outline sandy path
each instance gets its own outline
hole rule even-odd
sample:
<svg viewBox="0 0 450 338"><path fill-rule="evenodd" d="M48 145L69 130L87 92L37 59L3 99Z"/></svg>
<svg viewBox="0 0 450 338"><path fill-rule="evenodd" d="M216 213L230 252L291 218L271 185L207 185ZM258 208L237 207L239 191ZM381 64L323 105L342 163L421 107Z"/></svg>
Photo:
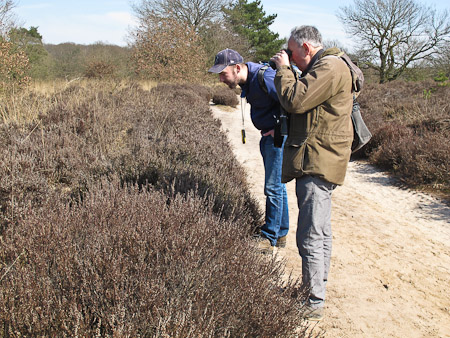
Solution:
<svg viewBox="0 0 450 338"><path fill-rule="evenodd" d="M392 179L370 165L360 162L350 162L345 183L333 193L333 250L324 320L318 324L315 330L326 330L325 337L333 338L340 337L399 337L403 338L426 337L450 337L450 208L427 195L396 187ZM245 111L246 144L242 144L240 133L242 125L240 105L235 109L217 107L212 105L214 116L220 120L238 160L248 173L248 179L252 192L264 208L263 182L264 176L261 156L259 152L259 133L251 124L248 104ZM295 243L297 212L294 181L287 185L290 214L290 230L286 249L278 249L278 254L286 261L286 273L301 274L301 263Z"/></svg>

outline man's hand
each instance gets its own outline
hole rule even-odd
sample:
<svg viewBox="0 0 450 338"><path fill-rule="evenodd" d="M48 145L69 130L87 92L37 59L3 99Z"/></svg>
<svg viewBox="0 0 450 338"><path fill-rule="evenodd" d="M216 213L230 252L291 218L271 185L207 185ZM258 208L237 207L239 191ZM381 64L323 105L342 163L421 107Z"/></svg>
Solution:
<svg viewBox="0 0 450 338"><path fill-rule="evenodd" d="M281 51L274 55L270 60L274 62L276 65L278 70L281 66L285 65L288 66L290 65L289 58L289 57L285 50L281 50Z"/></svg>
<svg viewBox="0 0 450 338"><path fill-rule="evenodd" d="M274 137L274 129L271 130L265 133L262 133L262 136L267 136L272 135L270 136Z"/></svg>

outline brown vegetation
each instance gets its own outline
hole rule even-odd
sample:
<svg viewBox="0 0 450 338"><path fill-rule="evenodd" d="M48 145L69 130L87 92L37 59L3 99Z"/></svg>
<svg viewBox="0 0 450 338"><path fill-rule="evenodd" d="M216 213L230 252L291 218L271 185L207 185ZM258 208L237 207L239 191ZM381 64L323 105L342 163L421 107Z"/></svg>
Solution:
<svg viewBox="0 0 450 338"><path fill-rule="evenodd" d="M17 49L14 45L9 42L5 41L0 37L0 96L7 96L13 93L15 89L19 88L27 84L30 79L25 75L28 68L29 61L28 58L23 51Z"/></svg>
<svg viewBox="0 0 450 338"><path fill-rule="evenodd" d="M44 44L44 46L47 56L41 60L40 72L35 71L33 79L38 80L64 79L70 80L84 76L99 78L112 78L125 80L133 76L135 66L131 61L131 49L127 47L123 47L99 43L88 45L82 45L71 43L63 43L58 45Z"/></svg>
<svg viewBox="0 0 450 338"><path fill-rule="evenodd" d="M87 64L84 74L85 77L90 78L104 79L105 78L112 78L115 72L115 68L113 64L103 61L92 61Z"/></svg>
<svg viewBox="0 0 450 338"><path fill-rule="evenodd" d="M134 85L121 86L91 83L86 86L72 86L51 96L38 96L43 103L38 114L21 122L6 117L0 127L0 141L3 145L0 166L0 204L1 208L0 249L0 337L19 336L89 336L202 337L247 336L294 337L300 323L298 309L302 297L293 297L299 285L292 281L281 290L283 269L280 263L260 257L249 247L248 236L261 219L261 213L246 184L243 170L237 163L217 121L212 118L209 108L209 90L197 86L161 85L147 92ZM36 102L36 94L31 94L19 102Z"/></svg>
<svg viewBox="0 0 450 338"><path fill-rule="evenodd" d="M133 56L137 74L144 78L158 79L160 81L181 82L187 82L198 81L206 76L206 55L199 36L196 32L194 27L179 22L173 18L166 18L163 20L158 20L155 22L149 19L146 29L135 32L136 43Z"/></svg>
<svg viewBox="0 0 450 338"><path fill-rule="evenodd" d="M239 101L237 97L236 91L229 88L228 87L219 85L220 86L216 86L213 90L213 94L212 99L213 103L232 107L236 107L239 103Z"/></svg>
<svg viewBox="0 0 450 338"><path fill-rule="evenodd" d="M428 81L416 82L395 81L381 85L368 84L364 89L359 99L364 118L374 136L370 142L362 151L374 164L391 171L409 186L433 191L443 195L446 199L450 201L450 104L448 100L450 93L450 86L445 83Z"/></svg>

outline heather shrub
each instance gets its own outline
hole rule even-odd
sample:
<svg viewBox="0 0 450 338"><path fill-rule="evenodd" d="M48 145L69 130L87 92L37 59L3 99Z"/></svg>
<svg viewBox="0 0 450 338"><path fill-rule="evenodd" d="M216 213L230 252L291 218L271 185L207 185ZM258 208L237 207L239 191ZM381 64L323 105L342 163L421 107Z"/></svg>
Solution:
<svg viewBox="0 0 450 338"><path fill-rule="evenodd" d="M173 196L168 204L167 195L150 189L142 191L132 186L121 188L117 179L110 183L104 181L86 194L84 204L70 207L59 199L48 198L40 208L30 209L18 224L8 228L0 251L2 282L0 294L0 336L52 336L65 337L82 336L123 337L127 336L162 337L232 337L237 336L290 337L298 325L298 310L301 299L294 297L298 285L289 282L284 291L280 290L282 271L281 264L263 258L252 250L244 239L245 230L238 224L222 220L212 211L206 200L192 196ZM267 318L271 318L271 325L266 325ZM4 266L11 267L5 274Z"/></svg>
<svg viewBox="0 0 450 338"><path fill-rule="evenodd" d="M225 135L220 132L220 124L212 117L207 100L197 94L198 90L189 85L160 85L133 99L133 106L127 119L135 125L128 135L130 143L139 143L139 149L133 147L131 152L114 158L114 165L124 181L137 183L141 186L148 183L171 194L176 193L185 194L193 190L201 197L215 198L214 209L225 217L238 218L245 224L257 225L261 218L261 213L254 198L250 196L247 190L243 191L240 187L246 187L245 174L234 158ZM121 113L127 114L126 110Z"/></svg>
<svg viewBox="0 0 450 338"><path fill-rule="evenodd" d="M213 99L213 103L221 105L236 107L239 103L236 92L233 90L227 87L221 86L216 86L214 89L213 96L212 101Z"/></svg>
<svg viewBox="0 0 450 338"><path fill-rule="evenodd" d="M450 122L449 118L450 104L448 100L450 93L450 88L431 81L415 82L408 82L396 81L391 83L381 84L367 84L359 99L364 118L373 134L373 138L362 152L371 162L393 172L404 182L411 186L436 191L448 199L450 191L450 175L448 169L450 165Z"/></svg>
<svg viewBox="0 0 450 338"><path fill-rule="evenodd" d="M212 91L209 87L196 84L178 84L162 83L157 84L158 89L153 89L159 92L163 92L169 95L173 98L183 96L186 98L193 95L199 97L209 103L212 98Z"/></svg>
<svg viewBox="0 0 450 338"><path fill-rule="evenodd" d="M233 157L225 136L221 134L218 122L212 118L206 98L200 96L194 86L176 86L164 85L145 92L135 86L128 87L102 88L94 83L83 86L73 85L55 95L53 102L39 117L39 121L18 127L3 125L2 142L9 146L3 149L2 181L0 202L3 208L2 218L7 214L19 214L8 207L20 208L22 201L29 202L27 194L37 191L32 201L38 202L47 189L60 191L67 198L78 198L90 185L101 177L116 172L126 181L143 185L148 183L169 193L186 193L190 191L215 199L216 211L221 210L223 216L242 219L243 223L258 224L261 214L256 203L245 188L245 175ZM30 182L46 182L36 188L18 189L22 197L11 202L18 181L28 182L28 177L35 177ZM25 164L29 171L21 168L20 158L26 158L31 163ZM11 172L10 168L16 167L17 171Z"/></svg>
<svg viewBox="0 0 450 338"><path fill-rule="evenodd" d="M6 146L2 148L3 155L0 161L0 205L2 209L0 215L1 224L5 227L8 223L21 216L23 208L37 207L49 192L58 191L62 199L77 198L96 180L112 171L111 161L107 156L121 150L116 141L126 121L120 122L120 116L111 114L110 106L102 93L77 86L70 87L53 97L43 111L28 122L20 124L12 122L0 125L0 142ZM28 104L30 100L23 100L22 104ZM43 97L41 101L50 101ZM16 111L22 107L16 106Z"/></svg>
<svg viewBox="0 0 450 338"><path fill-rule="evenodd" d="M107 336L188 337L264 336L285 337L301 335L299 309L303 294L297 281L282 282L283 264L255 255L249 244L249 233L261 222L262 214L255 199L250 195L244 172L233 156L225 135L220 132L220 122L214 119L209 108L207 89L192 85L160 85L146 92L135 84L124 85L91 81L82 86L73 84L49 97L43 96L39 113L29 120L0 124L0 141L4 145L0 162L0 239L0 336ZM274 321L270 326L265 325L268 316Z"/></svg>

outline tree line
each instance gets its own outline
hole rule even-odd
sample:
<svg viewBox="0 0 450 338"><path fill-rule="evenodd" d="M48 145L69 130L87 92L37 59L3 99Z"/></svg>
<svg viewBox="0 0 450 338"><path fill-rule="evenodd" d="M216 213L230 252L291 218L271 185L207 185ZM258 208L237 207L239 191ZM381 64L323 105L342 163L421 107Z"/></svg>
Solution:
<svg viewBox="0 0 450 338"><path fill-rule="evenodd" d="M136 0L131 6L139 24L130 34L128 48L98 43L86 46L69 43L54 45L43 44L37 27L24 28L15 26L12 11L16 0L0 0L0 49L3 56L0 62L0 79L4 84L13 81L25 83L31 78L40 79L90 77L138 78L181 81L203 80L207 75L205 71L212 62L217 51L226 48L238 50L247 61L266 61L285 44L286 40L269 29L276 18L277 14L266 14L260 0L141 0ZM377 82L389 82L410 73L415 69L433 69L434 73L447 78L450 74L450 36L449 14L447 10L439 12L433 8L412 0L354 0L352 5L341 7L337 14L347 33L354 37L357 47L352 51L346 50L366 71L375 75Z"/></svg>

